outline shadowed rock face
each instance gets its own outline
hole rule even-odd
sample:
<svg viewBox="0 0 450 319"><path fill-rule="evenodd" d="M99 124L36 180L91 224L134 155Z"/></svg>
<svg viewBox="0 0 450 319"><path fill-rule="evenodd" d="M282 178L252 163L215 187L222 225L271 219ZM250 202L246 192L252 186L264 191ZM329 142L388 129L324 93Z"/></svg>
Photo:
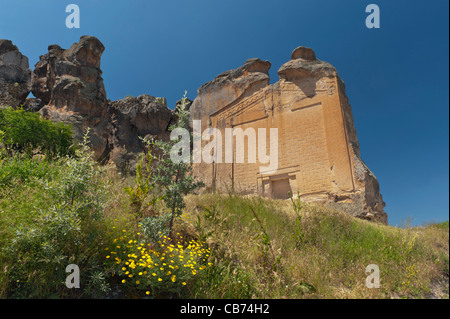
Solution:
<svg viewBox="0 0 450 319"><path fill-rule="evenodd" d="M113 128L112 137L112 146L111 159L120 169L132 169L135 164L136 156L144 150L144 144L140 138L151 138L167 140L169 135L168 126L172 119L172 111L167 107L165 98L158 98L148 95L143 95L136 97L127 97L117 101L109 102L108 111Z"/></svg>
<svg viewBox="0 0 450 319"><path fill-rule="evenodd" d="M97 38L88 36L83 36L78 43L74 43L69 49L65 50L57 45L53 45L49 46L48 53L40 57L40 61L36 65L33 74L33 80L32 91L34 96L42 100L43 105L51 105L57 108L61 108L65 107L69 110L87 116L100 116L103 112L106 106L107 99L100 68L100 61L102 53L105 49L103 45Z"/></svg>
<svg viewBox="0 0 450 319"><path fill-rule="evenodd" d="M110 151L111 127L107 113L107 100L100 67L101 55L105 49L103 45L97 38L89 36L83 36L78 43L74 43L69 49L65 50L57 45L49 45L48 53L40 57L40 61L36 64L32 81L32 94L40 100L43 107L39 110L43 116L54 121L61 121L72 125L75 139L81 140L87 129L90 128L90 138L96 158L103 159L107 157Z"/></svg>
<svg viewBox="0 0 450 319"><path fill-rule="evenodd" d="M190 110L191 120L201 120L203 130L210 125L219 129L224 137L226 128L261 129L278 128L278 168L276 172L262 173L258 170L262 163L226 163L222 162L209 164L203 162L194 166L194 173L203 180L208 188L228 189L232 187L237 191L248 193L256 193L275 198L286 198L288 191L295 194L299 192L302 199L309 202L319 202L329 205L335 205L352 215L360 218L387 223L387 215L384 211L384 206L377 179L361 159L358 140L353 120L351 107L345 92L345 86L334 67L328 63L317 59L313 49L298 46L291 54L291 59L278 69L279 81L269 86L268 71L271 63L255 59L248 60L238 69L225 72L200 87ZM203 147L209 141L203 141Z"/></svg>
<svg viewBox="0 0 450 319"><path fill-rule="evenodd" d="M31 71L29 68L28 58L21 54L17 47L9 40L0 39L0 106L8 106L17 107L23 104L31 90Z"/></svg>
<svg viewBox="0 0 450 319"><path fill-rule="evenodd" d="M80 141L88 126L91 130L90 138L96 158L102 161L111 160L122 168L125 162L127 166L134 166L136 155L144 150L144 146L140 138L148 136L159 138L166 138L168 125L172 118L172 111L167 108L165 99L146 95L142 95L136 98L128 97L118 101L111 101L107 100L100 67L101 57L105 49L103 45L97 38L89 36L83 36L78 43L74 43L69 49L65 50L57 45L49 45L47 54L41 56L33 73L32 91L38 100L29 101L29 109L39 109L42 115L54 121L62 121L72 125L75 139Z"/></svg>
<svg viewBox="0 0 450 319"><path fill-rule="evenodd" d="M172 116L172 111L167 107L165 98L158 98L148 95L141 95L136 98L132 97L127 97L121 100L110 102L109 107L109 113L114 117L115 127L118 132L114 135L116 139L115 144L124 146L131 151L142 151L142 146L139 137L143 138L149 135L160 140L166 132Z"/></svg>

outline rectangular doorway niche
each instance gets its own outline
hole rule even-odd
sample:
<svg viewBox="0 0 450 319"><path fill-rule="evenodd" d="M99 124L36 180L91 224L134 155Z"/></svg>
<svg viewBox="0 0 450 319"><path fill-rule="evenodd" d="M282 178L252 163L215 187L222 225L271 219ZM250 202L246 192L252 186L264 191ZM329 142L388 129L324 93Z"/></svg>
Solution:
<svg viewBox="0 0 450 319"><path fill-rule="evenodd" d="M292 194L292 191L288 177L280 179L272 180L270 182L271 197L274 199L287 199L289 198L289 194Z"/></svg>

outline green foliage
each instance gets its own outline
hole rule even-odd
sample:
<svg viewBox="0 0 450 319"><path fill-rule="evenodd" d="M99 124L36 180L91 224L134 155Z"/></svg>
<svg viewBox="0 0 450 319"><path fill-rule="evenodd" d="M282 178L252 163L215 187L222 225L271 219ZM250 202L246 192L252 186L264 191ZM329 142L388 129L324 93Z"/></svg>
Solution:
<svg viewBox="0 0 450 319"><path fill-rule="evenodd" d="M1 129L0 132L0 163L1 163L5 155L5 149L3 144L3 140L5 135L5 131L4 133Z"/></svg>
<svg viewBox="0 0 450 319"><path fill-rule="evenodd" d="M72 140L72 132L70 126L60 122L54 123L49 120L41 119L37 113L27 112L22 109L15 110L11 108L0 109L0 129L3 139L3 143L7 151L14 149L25 152L30 155L38 149L44 154L52 156L57 155L63 156L72 152L71 150Z"/></svg>
<svg viewBox="0 0 450 319"><path fill-rule="evenodd" d="M163 154L158 158L158 162L153 179L156 184L163 190L164 196L164 202L171 213L171 217L169 225L169 234L173 233L172 232L174 217L179 217L185 207L184 196L203 186L203 183L195 180L191 173L192 167L190 162L188 163L182 161L176 162L172 161L170 155L176 145L181 139L175 139L167 142L160 140L152 142L153 146ZM185 93L180 106L175 113L178 119L175 125L173 125L169 128L170 132L177 128L183 128L189 131L189 114L185 108L187 104Z"/></svg>
<svg viewBox="0 0 450 319"><path fill-rule="evenodd" d="M278 266L281 260L281 256L278 256L278 258L276 258L271 244L271 240L269 235L265 229L262 222L259 218L257 213L256 213L254 208L250 205L250 210L255 218L255 219L260 227L261 231L259 235L261 239L261 243L263 244L264 250L263 248L264 264L266 267L269 263L267 262L268 256L268 251L270 251L271 257L271 268L275 271L277 270L277 266Z"/></svg>
<svg viewBox="0 0 450 319"><path fill-rule="evenodd" d="M122 224L134 225L139 222L141 236L157 247L161 237L169 235L174 216L173 211L142 219L144 209L158 202L161 189L156 187L157 178L153 176L151 146L147 140L148 151L140 156L133 185L125 185L120 189L125 189L124 195L128 196L132 211L137 213L130 219L127 215L130 211L127 206L119 206L109 200L115 186L107 175L108 169L95 162L89 145L88 130L81 144L69 149L70 144L60 144L47 134L57 133L52 123L41 119L35 114L7 109L1 112L0 151L0 270L0 296L20 298L103 297L108 294L110 285L115 283L109 275L112 267L104 258L104 247L110 247L117 232L105 215L105 211L121 216ZM155 292L159 289L159 294L174 293L172 288L185 286L196 272L205 269L199 260L192 260L186 255L190 269L182 269L175 271L164 285L149 283L155 278L149 277L147 283ZM65 285L66 274L65 267L73 262L81 269L82 289L69 290ZM188 184L188 167L180 166L177 172L180 178L177 190L186 195L193 187ZM205 253L207 248L194 247L192 242L182 243L185 255L196 252L198 258ZM187 123L187 115L180 114L180 119ZM42 141L35 137L37 131L42 137ZM166 246L175 244L175 239L168 242ZM175 209L184 207L177 202ZM116 190L115 198L122 199ZM65 128L58 131L64 136ZM53 148L49 146L48 141L52 142ZM181 255L181 247L176 248ZM41 152L46 156L35 155ZM154 251L160 253L161 247ZM171 185L166 185L168 189L172 189ZM190 275L183 272L189 270Z"/></svg>
<svg viewBox="0 0 450 319"><path fill-rule="evenodd" d="M199 238L206 238L206 242L211 242L213 266L203 274L204 278L198 281L196 289L196 298L259 298L265 296L270 291L271 297L276 298L278 293L277 287L283 287L290 284L290 280L286 280L285 272L289 270L284 267L284 260L280 246L279 236L286 237L288 221L280 219L277 213L274 213L275 207L263 199L255 197L244 198L229 192L229 196L221 196L217 194L200 196L203 200L195 201L197 219L196 228Z"/></svg>
<svg viewBox="0 0 450 319"><path fill-rule="evenodd" d="M156 217L152 216L144 218L140 221L141 229L142 233L149 239L154 243L158 242L162 236L169 236L169 229L168 225L170 221L171 217L171 213L166 213Z"/></svg>
<svg viewBox="0 0 450 319"><path fill-rule="evenodd" d="M432 226L430 227L435 227L439 228L443 230L448 230L449 228L449 221L447 221L443 222L430 225Z"/></svg>
<svg viewBox="0 0 450 319"><path fill-rule="evenodd" d="M78 214L73 210L69 210L59 206L51 208L48 212L43 212L41 216L35 221L35 225L24 229L17 230L14 238L6 249L6 254L7 258L10 262L10 266L7 270L10 282L11 297L16 298L35 298L49 296L62 289L65 277L65 268L68 264L72 263L69 259L74 247L80 244L81 238L81 233L80 220Z"/></svg>
<svg viewBox="0 0 450 319"><path fill-rule="evenodd" d="M86 134L84 141L76 152L75 156L56 159L49 161L43 159L34 161L25 157L17 156L7 160L7 169L3 164L0 170L9 172L8 187L0 192L0 225L0 234L13 233L13 236L0 237L0 258L4 271L0 279L8 296L16 298L35 298L68 297L76 293L81 294L85 293L89 297L106 293L108 289L107 282L99 282L104 272L99 248L103 240L108 237L103 220L103 211L106 205L108 184L100 181L105 171L95 163L88 146L88 139ZM66 289L65 280L68 275L65 271L66 266L73 263L78 265L82 271L84 290L76 292ZM3 207L7 210L12 216L3 215ZM39 169L29 169L30 165ZM19 196L28 196L21 200Z"/></svg>
<svg viewBox="0 0 450 319"><path fill-rule="evenodd" d="M213 266L207 268L204 272L200 274L195 286L194 293L196 298L221 299L251 299L258 295L258 289L260 286L253 273L235 265L231 259L222 257L220 261Z"/></svg>
<svg viewBox="0 0 450 319"><path fill-rule="evenodd" d="M35 179L43 179L50 176L51 171L48 164L40 157L30 158L19 153L15 153L13 156L0 159L0 187L8 187L22 183L28 183Z"/></svg>
<svg viewBox="0 0 450 319"><path fill-rule="evenodd" d="M143 207L144 203L148 196L155 187L155 183L152 179L152 165L154 158L151 152L151 148L150 141L143 139L142 140L146 143L147 151L140 154L137 162L135 175L134 180L134 186L130 187L125 187L124 190L128 195L132 205L134 213L141 217L143 208L153 206L162 199L161 196L157 196L156 194L152 194L152 199L145 203L145 207Z"/></svg>
<svg viewBox="0 0 450 319"><path fill-rule="evenodd" d="M234 195L207 194L189 197L188 214L183 220L189 221L191 216L201 218L201 229L196 229L199 236L208 235L207 242L211 242L213 265L205 274L205 281L197 281L196 298L221 298L233 291L233 298L388 298L405 295L411 297L428 298L433 281L448 274L448 231L435 227L402 229L357 219L343 212L317 205L296 202L276 201ZM370 264L377 264L382 272L381 289L369 289L365 286L366 268ZM281 256L279 267L271 270L267 263L273 260L268 246L269 241L276 259ZM296 233L300 224L301 245L299 250ZM246 280L234 280L242 275ZM298 225L296 221L300 214L301 219ZM204 206L208 207L208 211L203 210Z"/></svg>
<svg viewBox="0 0 450 319"><path fill-rule="evenodd" d="M59 185L57 187L51 186L59 198L59 202L72 207L75 206L78 212L85 218L89 218L97 220L102 218L102 211L104 210L107 200L107 189L109 185L99 178L106 172L106 168L97 164L93 158L93 153L90 149L89 144L89 128L83 138L83 141L75 152L75 157L68 157L63 161L65 168L65 173L61 178Z"/></svg>
<svg viewBox="0 0 450 319"><path fill-rule="evenodd" d="M178 141L147 143L148 151L139 158L134 180L124 178L117 172L98 165L92 158L87 134L80 146L71 149L70 157L52 150L42 154L44 147L36 142L8 143L12 136L22 136L5 123L21 122L16 116L24 111L2 110L0 134L0 298L111 298L110 288L125 298L389 298L430 297L430 287L437 281L448 278L448 222L419 227L396 228L360 220L330 208L302 203L299 196L290 202L235 195L206 194L198 196L184 196L202 185L192 178L189 163L173 163L168 156ZM65 285L67 264L77 264L81 271L81 289L68 289ZM365 267L370 264L377 264L381 271L381 289L367 289ZM164 197L164 207L156 207L151 217L143 213L161 193ZM177 111L179 122L174 127L187 127L188 118L183 106ZM162 156L155 162L149 148L154 145ZM24 115L25 123L35 123Z"/></svg>

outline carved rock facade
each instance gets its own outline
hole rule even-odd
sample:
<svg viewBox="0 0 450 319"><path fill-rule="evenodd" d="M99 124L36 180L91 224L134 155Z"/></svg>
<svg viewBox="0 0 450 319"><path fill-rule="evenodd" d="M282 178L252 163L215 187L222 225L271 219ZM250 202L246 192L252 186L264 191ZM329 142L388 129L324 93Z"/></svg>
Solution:
<svg viewBox="0 0 450 319"><path fill-rule="evenodd" d="M232 188L240 192L255 193L274 198L287 198L289 192L295 194L300 193L302 199L309 201L317 201L333 205L337 205L356 217L387 223L387 215L384 211L385 204L380 194L378 181L361 159L356 131L354 126L351 107L345 93L345 87L335 68L328 63L316 59L314 51L304 47L299 47L293 51L291 60L281 66L278 72L280 80L273 85L269 85L269 62L256 59L249 60L240 68L225 72L199 88L197 97L190 108L192 120L201 120L202 129L209 127L218 128L224 137L226 128L240 128L244 131L250 127L256 132L263 127L268 133L271 128L278 128L278 167L276 171L259 171L266 163L249 163L249 139L244 140L245 159L243 163L228 163L224 161L208 164L204 162L195 165L195 173L211 188L221 189ZM222 148L222 155L226 152L224 142L217 145ZM211 141L202 141L203 147ZM266 145L270 145L268 137Z"/></svg>
<svg viewBox="0 0 450 319"><path fill-rule="evenodd" d="M243 139L244 158L242 164L236 161L234 149L233 162L199 163L194 165L194 173L211 189L233 189L239 192L259 194L274 198L286 198L289 192L293 194L299 193L304 201L317 201L331 205L337 205L356 217L388 223L377 179L361 159L358 140L353 120L351 107L345 92L345 87L335 68L327 62L318 60L312 48L299 47L292 52L291 59L278 69L279 81L270 85L269 70L272 63L258 59L249 59L238 69L225 72L199 88L198 95L189 107L192 120L200 120L202 129L210 127L217 128L224 137L226 128L254 129L278 130L277 142L278 156L276 171L260 169L265 163L249 162L249 139ZM118 101L109 101L106 96L100 65L101 56L105 48L96 37L84 36L66 51L57 45L49 46L48 53L42 56L32 72L28 68L28 61L9 40L0 40L0 105L21 106L32 111L38 111L45 117L55 121L62 121L72 125L76 139L80 140L87 128L91 129L90 137L96 158L102 162L112 161L120 168L132 169L137 154L143 150L143 143L139 138L148 136L167 140L169 136L168 128L176 119L173 112L167 106L164 98L157 98L147 95L128 97ZM31 89L36 99L26 99ZM266 146L271 144L267 135ZM221 143L223 155L225 145ZM201 141L204 145L210 141Z"/></svg>

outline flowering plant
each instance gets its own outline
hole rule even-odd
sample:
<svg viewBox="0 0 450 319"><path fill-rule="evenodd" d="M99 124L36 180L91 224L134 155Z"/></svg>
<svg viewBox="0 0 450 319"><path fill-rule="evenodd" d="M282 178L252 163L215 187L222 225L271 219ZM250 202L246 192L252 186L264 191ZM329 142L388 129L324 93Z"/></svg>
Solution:
<svg viewBox="0 0 450 319"><path fill-rule="evenodd" d="M106 258L110 263L114 263L113 268L114 270L113 275L119 275L121 283L127 287L132 287L148 295L155 296L169 294L179 295L184 287L201 271L213 264L207 262L210 255L210 249L206 246L204 242L193 240L185 241L182 236L177 233L178 237L173 239L164 235L160 234L160 239L156 244L148 243L143 237L140 232L136 233L135 239L127 235L125 230L123 230L123 235L118 238L114 239L115 246L106 248L107 253Z"/></svg>

